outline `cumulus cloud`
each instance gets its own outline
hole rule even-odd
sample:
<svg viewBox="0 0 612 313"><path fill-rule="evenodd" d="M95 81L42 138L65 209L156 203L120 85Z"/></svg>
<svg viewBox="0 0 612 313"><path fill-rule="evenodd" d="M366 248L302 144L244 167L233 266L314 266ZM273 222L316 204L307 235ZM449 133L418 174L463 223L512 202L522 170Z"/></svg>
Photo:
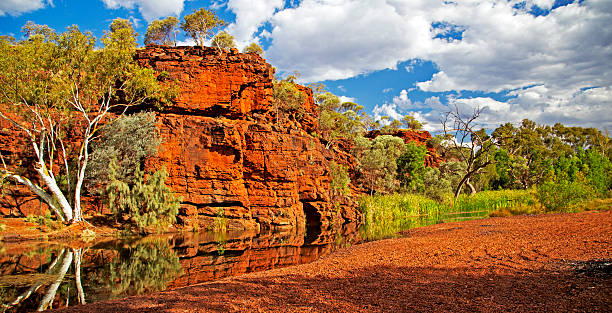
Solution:
<svg viewBox="0 0 612 313"><path fill-rule="evenodd" d="M228 32L234 36L238 46L243 47L254 41L260 41L254 37L260 27L261 26L272 17L276 10L283 8L285 1L281 0L254 1L250 0L229 0L227 4L228 8L233 11L236 16L235 22L228 25Z"/></svg>
<svg viewBox="0 0 612 313"><path fill-rule="evenodd" d="M341 103L348 102L354 102L352 103L356 102L356 99L353 97L343 96L339 96L339 99Z"/></svg>
<svg viewBox="0 0 612 313"><path fill-rule="evenodd" d="M143 18L149 22L156 19L169 16L179 16L183 10L184 6L184 0L102 0L106 7L112 9L124 8L129 9L134 9L137 7Z"/></svg>
<svg viewBox="0 0 612 313"><path fill-rule="evenodd" d="M13 16L18 16L25 13L41 9L48 5L53 6L53 2L50 0L45 1L43 0L2 0L0 3L0 16L10 15Z"/></svg>
<svg viewBox="0 0 612 313"><path fill-rule="evenodd" d="M404 116L398 112L397 107L395 104L385 103L387 104L379 105L375 106L375 107L372 112L373 112L374 118L376 120L380 120L383 116L387 116L391 118L392 119L401 120Z"/></svg>
<svg viewBox="0 0 612 313"><path fill-rule="evenodd" d="M610 116L607 107L596 100L603 98L610 103L612 98L608 93L612 85L612 29L608 25L612 17L612 2L605 0L575 1L554 8L555 0L457 0L453 1L401 0L303 0L299 5L276 12L267 20L272 27L268 37L272 43L265 55L282 71L300 70L303 82L342 79L388 68L395 69L398 63L413 60L405 69L411 72L418 61L432 61L440 71L429 80L418 83L416 87L426 92L473 91L494 92L515 97L503 102L486 97L467 99L457 96L448 104L479 105L487 107L486 125L510 118L520 119L530 117L539 122L559 121L571 124L607 126L611 123L600 116ZM406 94L401 93L390 103L377 106L375 114L387 113L392 116L399 111L424 110L423 116L432 119L442 111L440 99L414 103ZM460 38L451 40L439 37L440 32L448 32L461 31ZM548 12L537 17L529 12L535 6ZM437 106L431 112L427 111L427 105ZM589 108L598 115L588 113Z"/></svg>
<svg viewBox="0 0 612 313"><path fill-rule="evenodd" d="M348 0L303 0L298 7L278 11L270 20L272 27L271 33L272 45L267 51L268 58L282 70L298 69L302 74L302 79L306 81L315 81L353 77L359 74L387 68L395 68L398 61L415 54L417 50L425 49L431 44L429 28L431 22L420 16L406 17L387 1L375 0L352 1Z"/></svg>

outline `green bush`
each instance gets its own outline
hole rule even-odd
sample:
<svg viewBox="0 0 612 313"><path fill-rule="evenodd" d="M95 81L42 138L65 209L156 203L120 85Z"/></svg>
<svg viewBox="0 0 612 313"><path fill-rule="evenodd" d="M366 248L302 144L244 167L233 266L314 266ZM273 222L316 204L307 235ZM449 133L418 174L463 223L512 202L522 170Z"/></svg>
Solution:
<svg viewBox="0 0 612 313"><path fill-rule="evenodd" d="M574 181L562 180L558 181L550 180L539 185L537 189L537 197L539 201L545 208L547 212L572 211L578 205L593 198L594 198L595 190L590 186L585 183L584 179L578 179Z"/></svg>
<svg viewBox="0 0 612 313"><path fill-rule="evenodd" d="M424 189L424 184L423 177L425 169L425 159L427 151L425 146L415 144L414 142L410 142L405 145L404 152L397 159L397 175L402 187L415 191Z"/></svg>
<svg viewBox="0 0 612 313"><path fill-rule="evenodd" d="M303 93L298 89L297 84L293 81L296 79L294 76L290 76L285 79L281 80L275 80L273 83L274 106L277 111L288 112L296 112L301 113L303 110L302 106L304 102L305 97Z"/></svg>
<svg viewBox="0 0 612 313"><path fill-rule="evenodd" d="M87 169L86 176L86 183L89 191L95 193L101 193L110 180L108 163L113 159L117 160L119 166L116 169L115 178L125 182L129 184L133 183L136 168L140 166L145 157L156 154L160 141L156 131L156 122L154 113L138 113L127 116L123 116L111 123L102 127L100 137L95 141Z"/></svg>
<svg viewBox="0 0 612 313"><path fill-rule="evenodd" d="M330 186L331 191L333 196L349 196L351 192L349 186L351 180L348 173L348 167L344 165L336 163L334 160L330 164L330 175L332 180Z"/></svg>
<svg viewBox="0 0 612 313"><path fill-rule="evenodd" d="M116 177L117 167L117 162L113 159L109 165L109 172L110 182L107 186L106 190L109 206L117 215L127 213L141 231L149 227L154 227L158 232L167 229L171 224L175 222L181 200L175 197L173 191L164 184L167 177L167 172L164 168L151 174L146 181L142 170L138 166L134 172L134 181L132 185L120 180Z"/></svg>

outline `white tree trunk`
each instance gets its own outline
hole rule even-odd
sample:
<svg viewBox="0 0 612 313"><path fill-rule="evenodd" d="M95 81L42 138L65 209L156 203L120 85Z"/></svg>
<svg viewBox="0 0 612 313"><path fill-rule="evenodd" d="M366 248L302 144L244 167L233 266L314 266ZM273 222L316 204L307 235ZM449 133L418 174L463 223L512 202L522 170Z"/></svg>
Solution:
<svg viewBox="0 0 612 313"><path fill-rule="evenodd" d="M49 189L49 191L59 206L66 220L71 221L73 218L73 212L72 208L53 177L49 175L45 165L39 163L39 166L35 167L37 172L45 184Z"/></svg>
<svg viewBox="0 0 612 313"><path fill-rule="evenodd" d="M35 184L28 179L19 175L11 173L4 173L4 177L12 179L17 182L22 184L29 188L31 191L37 195L47 203L51 209L58 217L62 222L66 221L62 212L58 208L55 204L52 196Z"/></svg>
<svg viewBox="0 0 612 313"><path fill-rule="evenodd" d="M43 284L42 282L38 282L23 293L17 297L7 306L3 308L9 309L19 304L23 301L30 297L33 293L37 291ZM51 275L58 264L59 260L63 255L65 251L64 249L63 249L54 260L49 267L45 273L46 274Z"/></svg>

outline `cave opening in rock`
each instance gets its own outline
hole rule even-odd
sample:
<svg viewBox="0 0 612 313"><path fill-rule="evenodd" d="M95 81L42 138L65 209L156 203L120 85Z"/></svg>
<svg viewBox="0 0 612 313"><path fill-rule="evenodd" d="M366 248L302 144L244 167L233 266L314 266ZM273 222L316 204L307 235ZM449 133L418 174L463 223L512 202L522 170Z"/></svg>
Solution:
<svg viewBox="0 0 612 313"><path fill-rule="evenodd" d="M307 228L320 227L321 225L321 215L313 205L307 202L303 202L303 208L305 215L305 225Z"/></svg>
<svg viewBox="0 0 612 313"><path fill-rule="evenodd" d="M304 244L307 245L312 243L316 241L321 233L321 215L318 211L315 206L308 202L302 202L305 218L306 234L304 240Z"/></svg>

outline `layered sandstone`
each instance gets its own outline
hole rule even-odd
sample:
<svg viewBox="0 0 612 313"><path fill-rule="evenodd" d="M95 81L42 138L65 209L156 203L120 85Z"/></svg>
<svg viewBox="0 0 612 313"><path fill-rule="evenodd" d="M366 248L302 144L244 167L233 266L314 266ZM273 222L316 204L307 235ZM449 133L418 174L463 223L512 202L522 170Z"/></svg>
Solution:
<svg viewBox="0 0 612 313"><path fill-rule="evenodd" d="M179 219L187 227L208 227L223 217L231 228L270 228L303 226L307 224L327 226L359 217L353 207L337 210L330 198L330 187L329 165L334 156L312 135L319 131L317 120L318 113L309 88L300 88L305 96L300 117L277 116L273 106L273 68L256 54L241 54L234 50L222 53L217 49L196 47L153 47L138 51L136 59L141 65L151 67L167 79L177 81L181 91L175 104L158 111L158 126L163 141L158 158L149 161L149 167L167 166L169 174L168 185L183 198Z"/></svg>

